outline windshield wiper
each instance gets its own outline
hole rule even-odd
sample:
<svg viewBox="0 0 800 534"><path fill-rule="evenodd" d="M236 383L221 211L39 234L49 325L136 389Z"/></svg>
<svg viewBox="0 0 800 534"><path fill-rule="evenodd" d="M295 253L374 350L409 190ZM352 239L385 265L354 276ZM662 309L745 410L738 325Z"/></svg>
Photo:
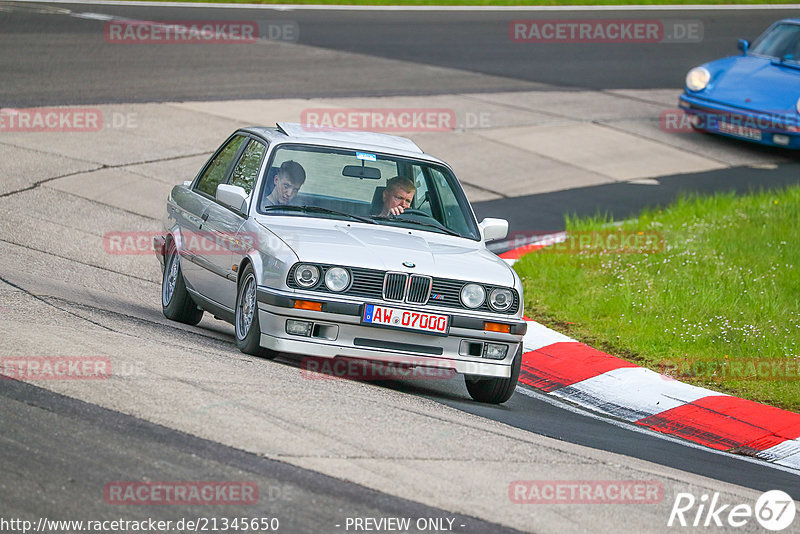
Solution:
<svg viewBox="0 0 800 534"><path fill-rule="evenodd" d="M360 216L326 208L317 206L305 205L275 205L271 206L262 207L262 211L276 211L280 210L295 211L299 211L309 213L318 213L341 216L369 224L378 224L370 218Z"/></svg>
<svg viewBox="0 0 800 534"><path fill-rule="evenodd" d="M412 219L400 219L396 217L382 216L375 216L371 219L378 220L383 220L392 221L415 224L432 228L439 230L453 236L464 237L459 233L454 231L444 226L439 223L431 223L423 221Z"/></svg>

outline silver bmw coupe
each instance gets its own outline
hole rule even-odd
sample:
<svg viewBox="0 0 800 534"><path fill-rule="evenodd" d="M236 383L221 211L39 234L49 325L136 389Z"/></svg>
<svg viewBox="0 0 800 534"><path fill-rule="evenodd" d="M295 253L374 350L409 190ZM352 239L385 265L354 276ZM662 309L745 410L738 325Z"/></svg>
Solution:
<svg viewBox="0 0 800 534"><path fill-rule="evenodd" d="M271 357L281 353L327 361L343 359L373 362L410 369L447 370L463 375L471 397L479 402L502 403L512 396L519 376L524 332L522 285L518 276L505 262L486 249L485 242L505 237L509 228L506 220L488 218L479 222L449 165L425 153L410 139L378 133L327 131L281 122L276 126L238 129L218 149L193 180L174 187L168 197L163 236L155 237L155 250L163 268L162 309L167 319L197 325L205 311L234 325L236 344L243 353Z"/></svg>

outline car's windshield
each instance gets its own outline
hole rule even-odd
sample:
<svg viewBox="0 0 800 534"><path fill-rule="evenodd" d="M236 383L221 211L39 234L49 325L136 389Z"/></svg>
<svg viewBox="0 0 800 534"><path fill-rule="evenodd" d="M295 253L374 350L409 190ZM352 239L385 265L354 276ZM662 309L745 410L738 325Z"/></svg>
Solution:
<svg viewBox="0 0 800 534"><path fill-rule="evenodd" d="M478 241L479 233L465 196L452 173L444 166L419 160L375 153L344 149L287 144L275 148L259 192L257 210L263 214L334 218L367 222L465 237Z"/></svg>
<svg viewBox="0 0 800 534"><path fill-rule="evenodd" d="M800 25L794 24L782 23L773 27L760 36L751 49L751 53L780 59L784 59L796 62L800 61Z"/></svg>

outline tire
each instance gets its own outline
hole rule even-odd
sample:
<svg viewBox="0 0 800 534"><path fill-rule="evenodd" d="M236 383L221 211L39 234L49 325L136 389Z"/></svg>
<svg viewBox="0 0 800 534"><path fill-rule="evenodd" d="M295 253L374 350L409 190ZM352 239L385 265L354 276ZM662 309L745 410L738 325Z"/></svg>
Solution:
<svg viewBox="0 0 800 534"><path fill-rule="evenodd" d="M162 312L168 319L190 325L197 325L203 317L203 310L198 307L189 294L186 288L180 265L180 257L175 246L174 242L170 241L167 248L167 255L162 281Z"/></svg>
<svg viewBox="0 0 800 534"><path fill-rule="evenodd" d="M520 347L514 359L511 369L511 376L507 378L479 378L468 375L465 375L465 384L470 395L475 401L492 404L500 404L505 402L510 399L513 394L517 384L520 372L521 366L522 351Z"/></svg>
<svg viewBox="0 0 800 534"><path fill-rule="evenodd" d="M261 332L258 314L257 298L256 293L257 285L252 265L248 263L243 271L238 285L234 320L236 344L240 351L246 354L264 357L270 359L275 357L276 353L260 346L260 340Z"/></svg>

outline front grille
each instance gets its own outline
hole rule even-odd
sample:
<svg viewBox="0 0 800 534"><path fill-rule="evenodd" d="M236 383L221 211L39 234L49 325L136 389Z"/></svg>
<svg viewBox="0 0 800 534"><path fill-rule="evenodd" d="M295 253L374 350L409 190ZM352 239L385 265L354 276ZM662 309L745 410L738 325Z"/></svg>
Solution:
<svg viewBox="0 0 800 534"><path fill-rule="evenodd" d="M385 300L401 302L405 299L407 275L403 273L386 273L383 288L383 297Z"/></svg>
<svg viewBox="0 0 800 534"><path fill-rule="evenodd" d="M467 281L439 278L413 274L409 276L405 273L392 272L388 273L379 270L349 267L352 277L351 287L341 294L354 297L395 302L405 302L413 304L429 304L448 308L467 309L460 303L460 292ZM321 270L320 283L309 291L331 294L322 281L326 272L333 266L317 264ZM287 279L288 288L307 291L297 285L294 279L295 264L290 270ZM520 305L518 293L513 290L514 301L510 309L505 314L516 313ZM475 310L497 313L485 303ZM487 298L494 286L485 285L487 292Z"/></svg>
<svg viewBox="0 0 800 534"><path fill-rule="evenodd" d="M425 304L428 300L432 284L432 278L428 276L415 275L411 275L408 290L406 301L410 303L421 304Z"/></svg>

